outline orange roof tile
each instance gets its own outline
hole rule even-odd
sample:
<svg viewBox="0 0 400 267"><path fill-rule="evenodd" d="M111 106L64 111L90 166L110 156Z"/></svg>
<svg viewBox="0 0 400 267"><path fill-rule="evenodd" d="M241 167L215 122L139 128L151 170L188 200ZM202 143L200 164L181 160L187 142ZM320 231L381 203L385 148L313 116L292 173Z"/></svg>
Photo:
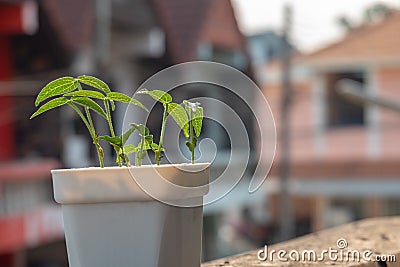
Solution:
<svg viewBox="0 0 400 267"><path fill-rule="evenodd" d="M232 6L230 0L221 0L217 1L209 0L152 0L156 15L161 25L166 33L167 45L172 61L176 63L193 60L197 58L197 54L198 44L203 41L209 42L214 45L219 45L225 48L238 48L245 51L244 39L238 28Z"/></svg>
<svg viewBox="0 0 400 267"><path fill-rule="evenodd" d="M385 59L389 59L395 57L400 59L400 12L396 11L383 21L375 24L363 26L351 32L338 42L308 55L307 60L316 61L325 61L349 59L358 60Z"/></svg>
<svg viewBox="0 0 400 267"><path fill-rule="evenodd" d="M41 3L51 23L58 35L63 46L69 50L76 51L89 44L94 33L95 19L95 2L92 0L83 1L77 0L42 0Z"/></svg>

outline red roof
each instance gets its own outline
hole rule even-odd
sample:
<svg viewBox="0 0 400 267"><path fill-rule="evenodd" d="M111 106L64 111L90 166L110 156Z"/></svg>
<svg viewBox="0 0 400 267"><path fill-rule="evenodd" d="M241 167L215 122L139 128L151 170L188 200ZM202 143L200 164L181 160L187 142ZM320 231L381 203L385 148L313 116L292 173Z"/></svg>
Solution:
<svg viewBox="0 0 400 267"><path fill-rule="evenodd" d="M93 0L87 0L83 1L79 0L43 0L41 2L51 23L58 35L62 44L69 50L76 50L86 46L90 42L94 31L95 13L95 6Z"/></svg>
<svg viewBox="0 0 400 267"><path fill-rule="evenodd" d="M151 2L158 21L166 34L168 52L173 62L176 63L197 59L198 43L205 42L216 46L240 50L246 54L245 49L245 40L238 27L230 0L152 0ZM93 36L94 31L95 13L94 14L95 6L94 0L44 0L41 2L52 25L59 36L61 42L68 50L76 50L83 47L88 44Z"/></svg>
<svg viewBox="0 0 400 267"><path fill-rule="evenodd" d="M400 59L400 12L395 12L384 20L376 24L362 26L358 29L354 30L345 36L342 40L327 47L310 54L306 60L326 62L345 60L351 59L355 61L360 60L368 60L391 59L395 58Z"/></svg>
<svg viewBox="0 0 400 267"><path fill-rule="evenodd" d="M245 50L244 41L244 37L240 32L237 24L232 6L230 0L153 0L154 9L161 25L166 33L167 43L167 48L171 56L172 60L176 63L197 59L198 44L203 41L216 46L236 49Z"/></svg>

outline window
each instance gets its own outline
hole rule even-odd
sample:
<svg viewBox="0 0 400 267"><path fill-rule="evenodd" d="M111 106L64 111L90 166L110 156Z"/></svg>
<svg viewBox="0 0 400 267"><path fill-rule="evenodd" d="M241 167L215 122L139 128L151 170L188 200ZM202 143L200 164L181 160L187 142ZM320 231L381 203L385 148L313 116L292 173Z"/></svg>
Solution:
<svg viewBox="0 0 400 267"><path fill-rule="evenodd" d="M344 72L342 73L332 73L327 75L327 89L328 116L328 126L333 127L341 126L360 125L364 125L365 121L364 114L364 110L363 106L352 102L340 94L337 90L337 84L340 80L345 79L349 79L360 83L362 89L365 82L364 76L364 72Z"/></svg>

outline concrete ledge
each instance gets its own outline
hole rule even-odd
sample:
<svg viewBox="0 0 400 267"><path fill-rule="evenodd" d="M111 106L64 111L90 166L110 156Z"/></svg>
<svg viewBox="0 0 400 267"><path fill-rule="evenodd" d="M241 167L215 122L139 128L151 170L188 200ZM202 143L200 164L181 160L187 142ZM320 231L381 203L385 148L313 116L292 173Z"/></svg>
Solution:
<svg viewBox="0 0 400 267"><path fill-rule="evenodd" d="M284 266L342 266L385 267L400 266L400 217L383 217L361 220L334 228L321 231L302 237L294 239L267 247L268 257L266 260L258 260L258 254L265 258L265 253L259 253L262 248L256 250L202 264L202 267L226 267L269 266L273 267ZM284 250L286 255L280 254L288 260L285 262L278 259L278 251ZM311 250L315 251L316 256L314 261L312 253L307 253ZM299 260L294 260L297 256L293 249L299 253ZM273 250L277 251L273 254L272 262L270 255ZM382 258L377 261L375 257L380 255ZM357 252L360 256L357 261ZM329 255L329 250L331 250L331 258ZM311 254L311 261L308 255ZM328 251L323 254L324 250ZM337 250L336 254L333 250ZM385 256L385 260L381 259Z"/></svg>

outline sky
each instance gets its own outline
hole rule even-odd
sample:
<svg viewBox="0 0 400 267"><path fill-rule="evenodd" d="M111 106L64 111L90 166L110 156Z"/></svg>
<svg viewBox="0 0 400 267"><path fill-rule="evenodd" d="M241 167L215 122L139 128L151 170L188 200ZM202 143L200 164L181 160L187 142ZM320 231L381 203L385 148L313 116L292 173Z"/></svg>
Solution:
<svg viewBox="0 0 400 267"><path fill-rule="evenodd" d="M301 50L305 52L310 52L324 46L341 38L345 32L337 25L336 18L341 15L345 15L355 21L360 21L364 9L372 4L379 2L386 3L391 6L400 9L400 0L383 0L379 1L375 0L232 0L239 26L244 34L251 34L260 32L264 30L274 30L281 31L283 18L282 11L285 4L291 4L293 12L291 38L292 42Z"/></svg>

